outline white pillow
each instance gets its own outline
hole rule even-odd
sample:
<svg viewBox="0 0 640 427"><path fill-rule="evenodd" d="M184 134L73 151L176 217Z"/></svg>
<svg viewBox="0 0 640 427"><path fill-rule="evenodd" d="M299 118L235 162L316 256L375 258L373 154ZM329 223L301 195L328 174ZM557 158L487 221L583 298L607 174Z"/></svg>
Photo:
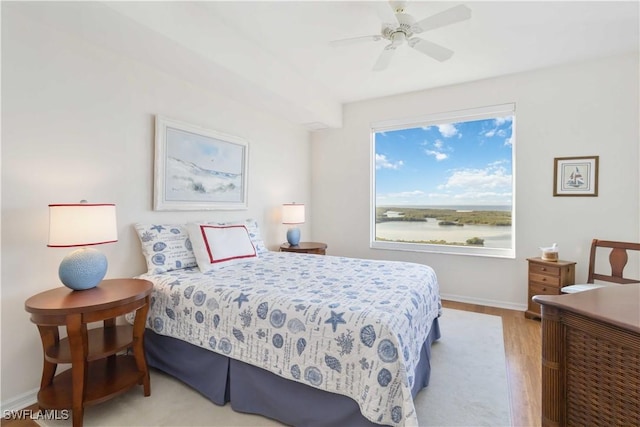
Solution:
<svg viewBox="0 0 640 427"><path fill-rule="evenodd" d="M144 224L138 223L133 226L137 233L141 243L142 251L146 261L149 274L159 274L174 270L197 266L196 259L192 250L192 246L188 232L184 224Z"/></svg>
<svg viewBox="0 0 640 427"><path fill-rule="evenodd" d="M214 270L228 265L256 260L258 255L250 236L246 226L238 224L233 225L201 224L189 223L187 227L199 269L203 272Z"/></svg>
<svg viewBox="0 0 640 427"><path fill-rule="evenodd" d="M253 219L242 220L229 222L208 222L208 224L225 225L244 225L247 229L252 242L258 254L268 252L267 248L263 241L258 225L257 221Z"/></svg>

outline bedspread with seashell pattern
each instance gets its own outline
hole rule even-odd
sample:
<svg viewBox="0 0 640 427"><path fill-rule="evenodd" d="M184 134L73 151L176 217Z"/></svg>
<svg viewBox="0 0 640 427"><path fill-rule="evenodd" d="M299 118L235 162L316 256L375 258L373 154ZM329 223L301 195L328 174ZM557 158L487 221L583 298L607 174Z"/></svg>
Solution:
<svg viewBox="0 0 640 427"><path fill-rule="evenodd" d="M423 264L268 251L253 261L228 266L204 274L194 267L161 274L145 274L138 277L154 282L147 327L159 334L170 336L270 371L282 377L320 389L348 396L357 401L364 416L375 423L400 426L418 425L411 392L414 380L413 373L433 321L442 311L436 274L432 268Z"/></svg>

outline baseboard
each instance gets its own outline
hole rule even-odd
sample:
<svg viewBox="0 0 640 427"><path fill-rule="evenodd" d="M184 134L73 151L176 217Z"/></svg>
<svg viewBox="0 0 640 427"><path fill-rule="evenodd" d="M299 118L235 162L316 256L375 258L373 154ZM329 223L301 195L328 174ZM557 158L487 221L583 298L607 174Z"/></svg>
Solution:
<svg viewBox="0 0 640 427"><path fill-rule="evenodd" d="M0 403L2 412L4 415L6 412L17 411L21 410L36 403L37 403L37 394L40 388L35 388L16 397Z"/></svg>
<svg viewBox="0 0 640 427"><path fill-rule="evenodd" d="M441 299L452 301L494 307L507 309L526 312L527 306L526 304L516 304L503 301L490 300L486 299L463 296L443 293L441 295Z"/></svg>

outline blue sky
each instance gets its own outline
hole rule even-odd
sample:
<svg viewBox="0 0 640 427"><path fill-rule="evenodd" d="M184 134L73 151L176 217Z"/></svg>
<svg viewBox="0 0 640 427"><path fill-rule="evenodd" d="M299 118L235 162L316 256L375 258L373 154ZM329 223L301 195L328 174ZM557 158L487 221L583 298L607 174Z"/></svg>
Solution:
<svg viewBox="0 0 640 427"><path fill-rule="evenodd" d="M438 125L375 133L376 205L510 205L512 196L512 170L513 116L498 118Z"/></svg>

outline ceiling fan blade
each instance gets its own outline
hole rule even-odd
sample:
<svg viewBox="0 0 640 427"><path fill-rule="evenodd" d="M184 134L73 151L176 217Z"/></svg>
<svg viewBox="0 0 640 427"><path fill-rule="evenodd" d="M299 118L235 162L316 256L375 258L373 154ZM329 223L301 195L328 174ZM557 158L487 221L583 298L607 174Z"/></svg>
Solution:
<svg viewBox="0 0 640 427"><path fill-rule="evenodd" d="M397 46L390 44L385 47L379 56L373 68L374 71L379 71L383 70L387 68L395 52Z"/></svg>
<svg viewBox="0 0 640 427"><path fill-rule="evenodd" d="M417 37L412 38L408 39L409 46L441 62L450 59L454 52L446 48L434 43L425 40Z"/></svg>
<svg viewBox="0 0 640 427"><path fill-rule="evenodd" d="M411 28L414 33L419 33L439 28L448 25L469 19L471 18L471 9L464 5L459 5L434 15L433 15L415 23Z"/></svg>
<svg viewBox="0 0 640 427"><path fill-rule="evenodd" d="M328 43L333 47L337 47L355 44L362 42L369 41L378 41L382 39L382 35L369 35L367 36L362 36L356 37L337 40Z"/></svg>
<svg viewBox="0 0 640 427"><path fill-rule="evenodd" d="M394 28L398 27L400 25L397 18L395 14L394 6L388 1L381 2L376 2L376 9L383 26L390 26Z"/></svg>

